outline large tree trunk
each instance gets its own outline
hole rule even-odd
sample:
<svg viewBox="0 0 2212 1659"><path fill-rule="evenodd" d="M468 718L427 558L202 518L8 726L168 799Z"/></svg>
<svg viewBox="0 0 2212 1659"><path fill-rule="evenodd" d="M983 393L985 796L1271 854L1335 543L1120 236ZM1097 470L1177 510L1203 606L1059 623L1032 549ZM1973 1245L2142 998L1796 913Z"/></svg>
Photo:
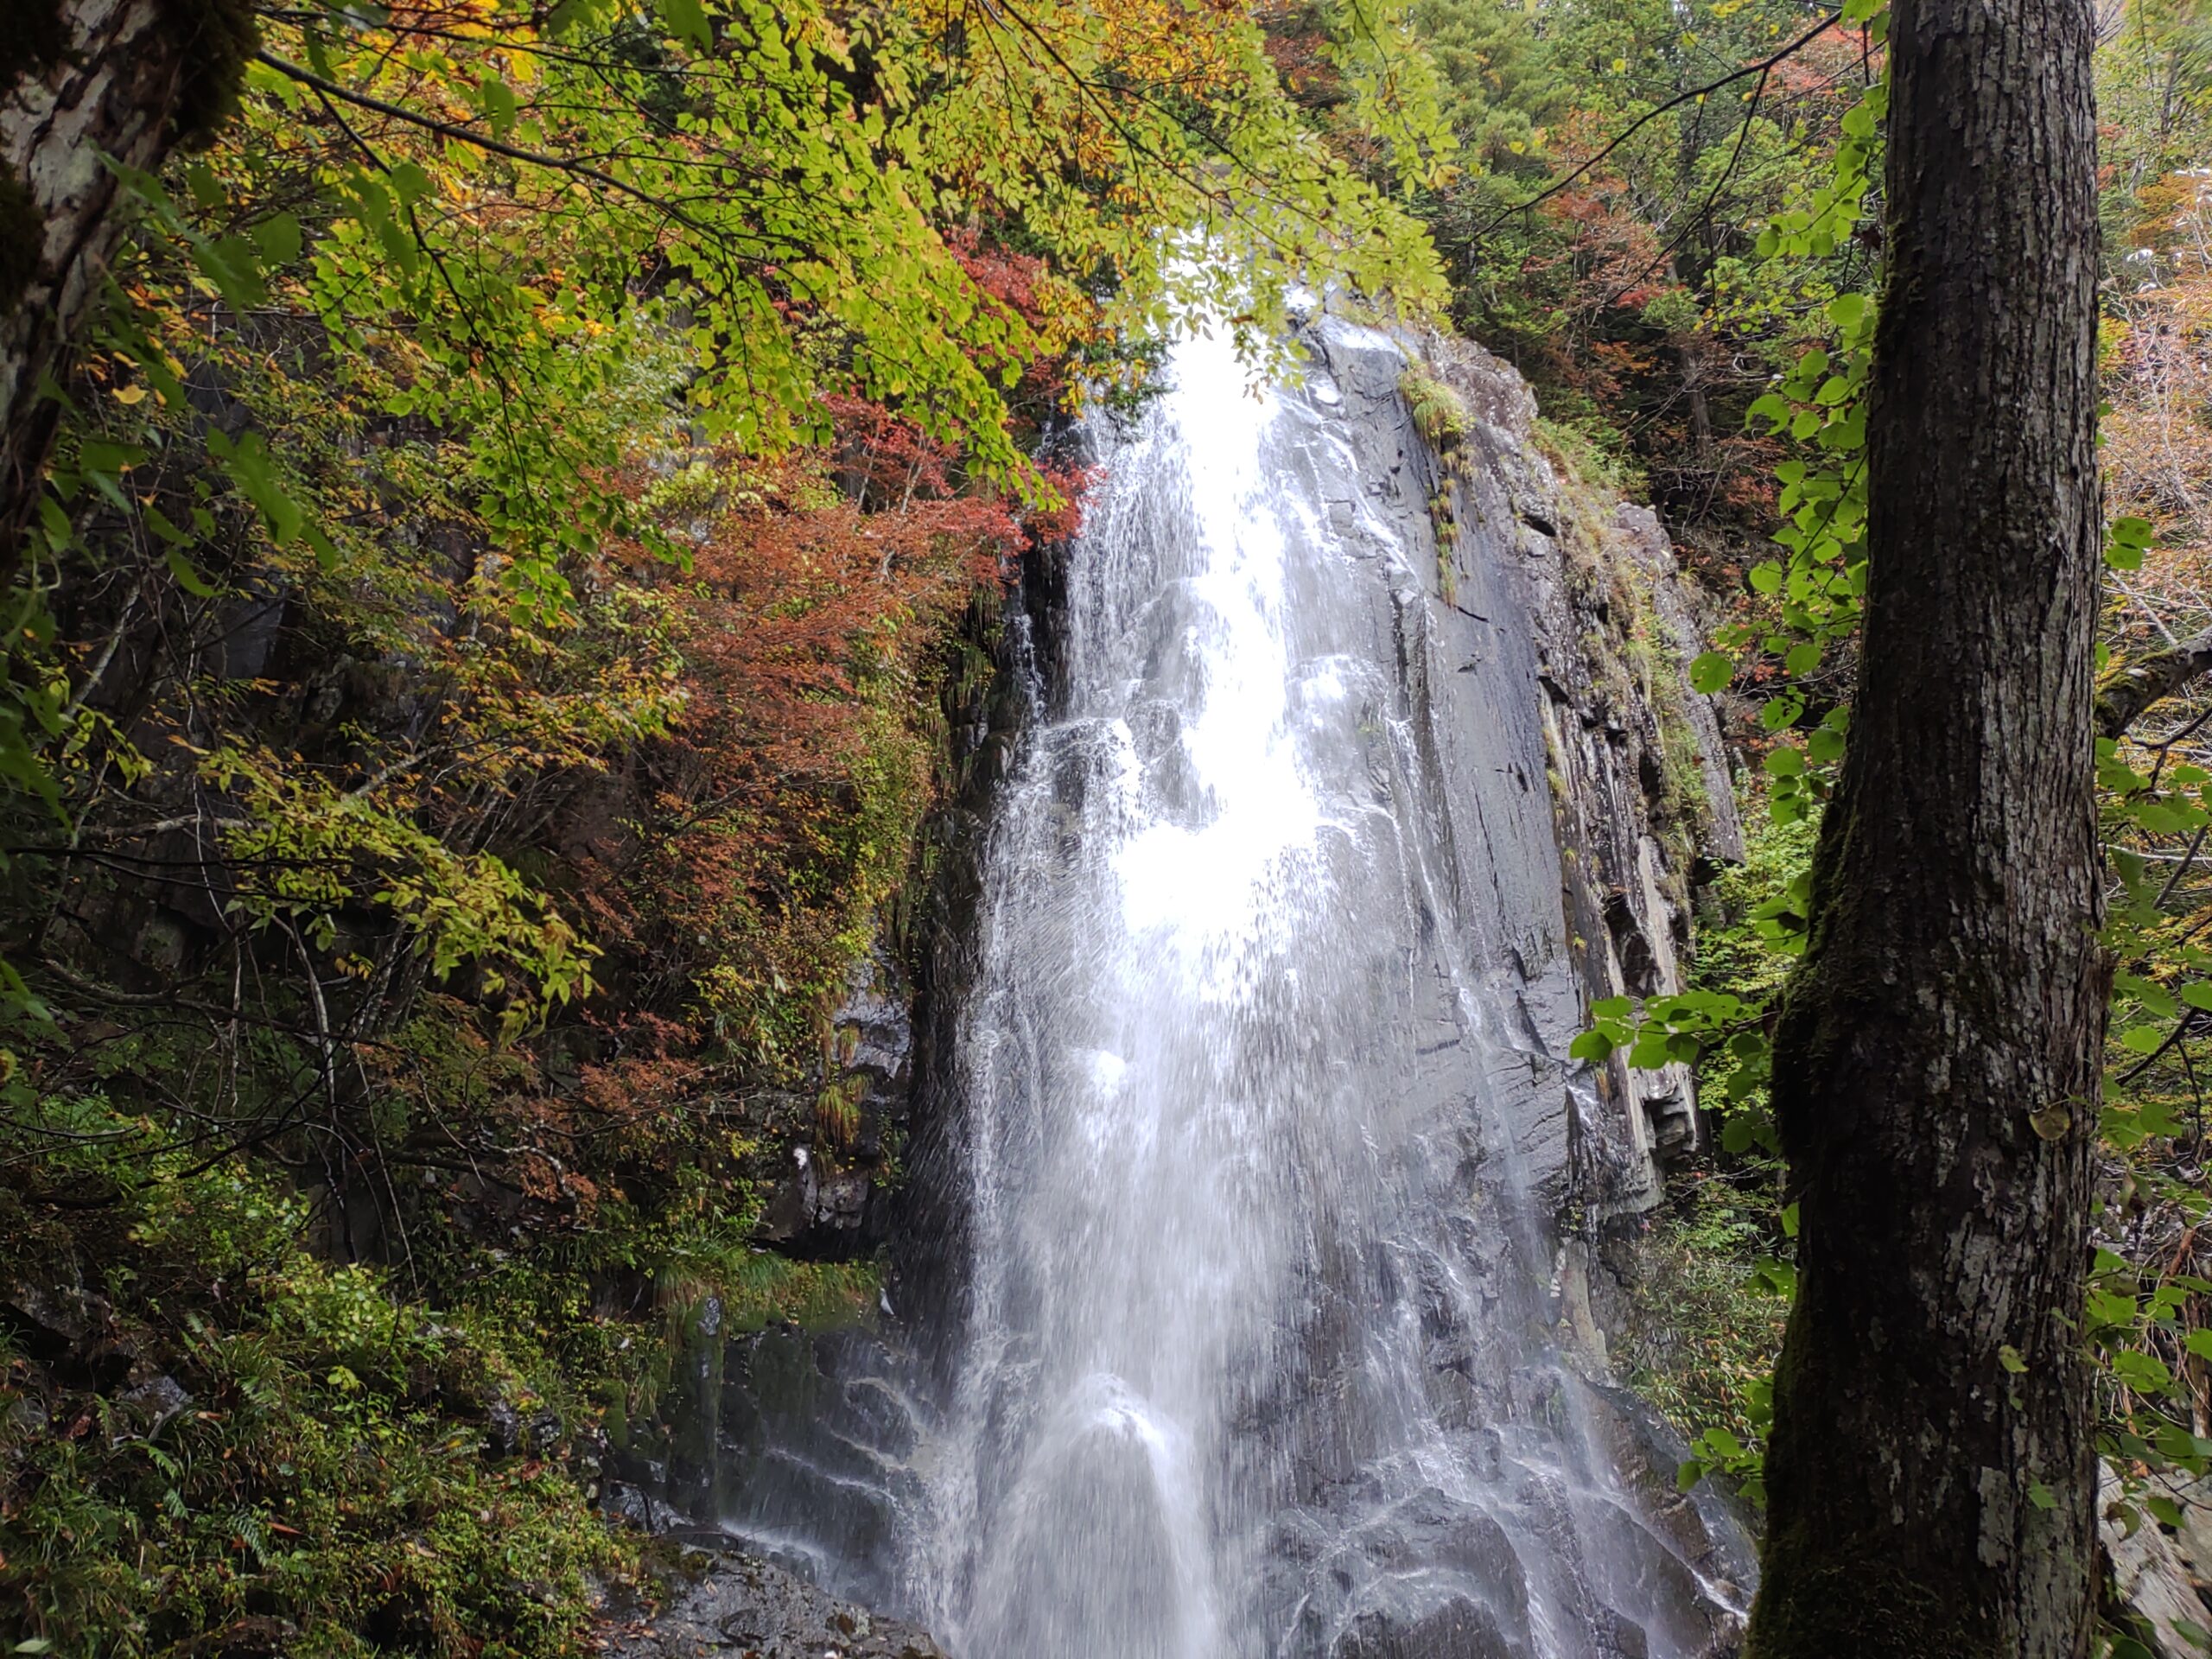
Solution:
<svg viewBox="0 0 2212 1659"><path fill-rule="evenodd" d="M213 128L232 97L253 34L245 0L0 0L0 572L13 565L21 531L33 512L59 409L40 389L48 376L58 380L68 344L88 311L123 230L115 175L99 159L103 152L132 167L150 171L177 142L188 142Z"/></svg>
<svg viewBox="0 0 2212 1659"><path fill-rule="evenodd" d="M2079 1659L2091 1643L2094 1541L2089 1383L2077 1350L2107 973L2095 936L2101 904L2093 776L2093 637L2101 568L2094 350L2096 230L2088 0L1897 0L1892 21L1887 285L1876 344L1869 425L1869 563L1861 677L1847 753L1816 855L1812 940L1777 1032L1774 1100L1800 1211L1801 1282L1777 1378L1764 1573L1746 1654L1761 1659Z"/></svg>

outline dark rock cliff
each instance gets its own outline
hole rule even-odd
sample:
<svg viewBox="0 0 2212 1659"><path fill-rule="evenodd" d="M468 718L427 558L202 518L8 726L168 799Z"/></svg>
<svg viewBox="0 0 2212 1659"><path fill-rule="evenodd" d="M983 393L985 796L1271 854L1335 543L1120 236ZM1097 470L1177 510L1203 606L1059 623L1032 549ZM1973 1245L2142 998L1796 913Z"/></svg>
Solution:
<svg viewBox="0 0 2212 1659"><path fill-rule="evenodd" d="M1657 1201L1663 1161L1696 1145L1700 1132L1688 1068L1632 1073L1618 1058L1594 1071L1567 1058L1593 1000L1680 989L1693 884L1711 865L1742 856L1726 759L1713 709L1686 680L1697 636L1669 544L1652 515L1593 489L1545 457L1532 394L1513 369L1466 341L1372 330L1328 319L1312 329L1314 397L1342 399L1344 437L1362 453L1372 493L1411 548L1427 548L1399 603L1403 671L1439 777L1465 909L1495 947L1492 973L1517 979L1518 1029L1503 1033L1494 1081L1519 1137L1526 1182L1560 1221L1637 1212Z"/></svg>

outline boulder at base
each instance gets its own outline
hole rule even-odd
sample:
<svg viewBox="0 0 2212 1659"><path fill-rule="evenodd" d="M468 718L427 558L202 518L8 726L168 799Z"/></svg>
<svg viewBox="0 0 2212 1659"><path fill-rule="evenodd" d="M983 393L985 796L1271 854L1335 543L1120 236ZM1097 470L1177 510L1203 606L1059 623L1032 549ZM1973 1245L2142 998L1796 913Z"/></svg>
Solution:
<svg viewBox="0 0 2212 1659"><path fill-rule="evenodd" d="M665 1583L665 1605L655 1614L639 1608L609 1605L601 1631L600 1649L612 1659L946 1659L940 1647L919 1629L843 1602L772 1563L734 1554L688 1551Z"/></svg>

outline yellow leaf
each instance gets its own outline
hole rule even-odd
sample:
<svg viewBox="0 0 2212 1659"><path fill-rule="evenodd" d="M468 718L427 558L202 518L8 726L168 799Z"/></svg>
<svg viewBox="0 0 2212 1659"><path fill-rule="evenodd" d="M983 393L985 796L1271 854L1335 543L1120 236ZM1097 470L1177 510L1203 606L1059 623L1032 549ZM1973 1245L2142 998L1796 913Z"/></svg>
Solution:
<svg viewBox="0 0 2212 1659"><path fill-rule="evenodd" d="M115 388L111 394L117 402L126 406L135 405L143 400L147 393L147 388L142 384L134 384L130 385Z"/></svg>

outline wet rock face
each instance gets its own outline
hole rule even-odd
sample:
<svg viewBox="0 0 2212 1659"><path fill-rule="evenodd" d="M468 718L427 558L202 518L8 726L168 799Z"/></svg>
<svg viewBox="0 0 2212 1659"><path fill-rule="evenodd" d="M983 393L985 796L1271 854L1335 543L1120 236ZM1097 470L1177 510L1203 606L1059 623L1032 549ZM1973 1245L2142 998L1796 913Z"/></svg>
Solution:
<svg viewBox="0 0 2212 1659"><path fill-rule="evenodd" d="M1544 1208L1601 1217L1646 1210L1659 1198L1664 1162L1695 1147L1700 1129L1687 1067L1631 1072L1618 1058L1595 1070L1567 1058L1592 1001L1621 995L1663 995L1681 990L1693 881L1743 855L1726 755L1711 702L1689 689L1686 665L1700 650L1691 598L1663 531L1649 511L1598 498L1554 469L1539 450L1534 397L1513 369L1465 341L1385 334L1323 318L1306 338L1321 366L1306 396L1329 411L1370 486L1363 510L1385 517L1408 552L1394 600L1401 673L1427 762L1437 775L1459 904L1489 946L1496 985L1517 1005L1486 1079L1516 1130L1523 1177ZM1401 385L1410 361L1450 390L1465 412L1465 429L1440 451L1418 431Z"/></svg>
<svg viewBox="0 0 2212 1659"><path fill-rule="evenodd" d="M1525 1659L1529 1650L1524 1643L1510 1640L1500 1630L1495 1615L1479 1602L1455 1595L1421 1613L1393 1614L1372 1610L1359 1615L1331 1651L1331 1659Z"/></svg>
<svg viewBox="0 0 2212 1659"><path fill-rule="evenodd" d="M946 1659L942 1649L923 1630L837 1599L782 1568L763 1560L734 1554L693 1553L668 1586L669 1599L658 1613L638 1607L609 1609L601 1651L610 1659Z"/></svg>
<svg viewBox="0 0 2212 1659"><path fill-rule="evenodd" d="M887 1178L904 1150L909 1124L914 1048L913 995L906 971L881 944L854 965L844 999L832 1017L830 1046L815 1095L769 1096L761 1159L747 1173L766 1194L757 1238L791 1254L815 1259L844 1260L867 1255L887 1230Z"/></svg>
<svg viewBox="0 0 2212 1659"><path fill-rule="evenodd" d="M1529 1659L1530 1634L1529 1586L1523 1569L1503 1525L1482 1509L1429 1487L1409 1495L1350 1531L1308 1571L1307 1589L1291 1633L1288 1651L1296 1659Z"/></svg>

